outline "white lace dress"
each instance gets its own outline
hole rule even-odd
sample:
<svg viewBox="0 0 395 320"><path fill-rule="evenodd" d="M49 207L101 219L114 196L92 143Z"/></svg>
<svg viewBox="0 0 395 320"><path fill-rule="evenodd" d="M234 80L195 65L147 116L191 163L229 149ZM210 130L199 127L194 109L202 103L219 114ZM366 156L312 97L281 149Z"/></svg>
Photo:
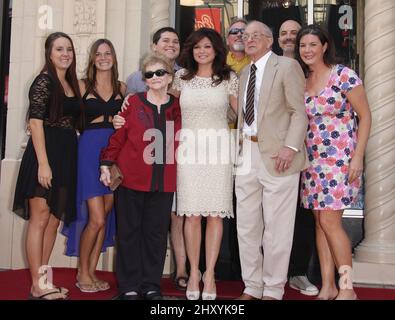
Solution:
<svg viewBox="0 0 395 320"><path fill-rule="evenodd" d="M177 211L178 215L194 216L233 217L233 207L232 203L233 193L232 160L234 141L228 126L227 116L230 95L237 96L238 88L238 80L236 74L232 73L230 80L226 80L215 87L212 83L212 79L195 76L192 80L187 81L180 79L186 69L181 69L176 73L173 88L180 92L180 104L182 115L182 133L180 137L180 145L177 151Z"/></svg>

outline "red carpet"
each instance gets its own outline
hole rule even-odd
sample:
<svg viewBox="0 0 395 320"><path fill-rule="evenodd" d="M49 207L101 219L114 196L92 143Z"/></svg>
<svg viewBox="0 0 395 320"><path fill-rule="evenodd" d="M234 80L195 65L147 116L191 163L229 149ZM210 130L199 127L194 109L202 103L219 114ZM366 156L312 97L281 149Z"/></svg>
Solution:
<svg viewBox="0 0 395 320"><path fill-rule="evenodd" d="M110 290L104 292L92 293L82 293L75 286L76 269L54 268L54 282L59 286L67 287L70 291L69 296L71 300L109 300L117 293L115 275L109 272L98 272L99 277L109 282L111 286ZM15 270L0 272L0 300L27 300L30 286L29 270ZM395 290L387 289L357 288L355 289L360 300L395 300ZM242 293L243 285L241 281L218 281L217 285L218 299L233 299L237 297ZM185 292L176 290L170 278L162 278L162 292L164 296L183 298L185 297ZM286 286L284 300L312 300L315 298L299 294L299 292Z"/></svg>

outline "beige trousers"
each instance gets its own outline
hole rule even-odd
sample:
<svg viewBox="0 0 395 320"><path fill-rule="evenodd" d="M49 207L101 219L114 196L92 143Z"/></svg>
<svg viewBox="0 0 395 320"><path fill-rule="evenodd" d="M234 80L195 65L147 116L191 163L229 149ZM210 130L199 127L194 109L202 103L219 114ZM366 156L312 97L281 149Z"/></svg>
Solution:
<svg viewBox="0 0 395 320"><path fill-rule="evenodd" d="M251 162L249 174L237 175L235 184L237 201L237 228L242 275L245 286L244 292L257 298L268 296L281 300L283 296L286 282L293 237L298 191L299 173L284 177L275 177L269 174L265 167L258 148L258 144L244 139L243 152L243 161Z"/></svg>

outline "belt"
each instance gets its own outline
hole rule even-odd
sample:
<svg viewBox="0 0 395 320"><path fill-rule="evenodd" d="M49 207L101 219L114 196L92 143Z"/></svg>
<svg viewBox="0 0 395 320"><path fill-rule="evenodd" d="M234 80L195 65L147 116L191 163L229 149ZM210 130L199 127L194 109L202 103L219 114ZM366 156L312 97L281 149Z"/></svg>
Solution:
<svg viewBox="0 0 395 320"><path fill-rule="evenodd" d="M243 135L245 136L243 137L253 142L258 142L258 137L256 136Z"/></svg>

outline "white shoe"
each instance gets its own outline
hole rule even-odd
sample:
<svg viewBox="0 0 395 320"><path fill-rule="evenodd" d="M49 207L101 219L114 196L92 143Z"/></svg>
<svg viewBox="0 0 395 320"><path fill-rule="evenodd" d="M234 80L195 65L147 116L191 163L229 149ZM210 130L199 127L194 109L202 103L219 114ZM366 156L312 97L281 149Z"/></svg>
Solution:
<svg viewBox="0 0 395 320"><path fill-rule="evenodd" d="M188 290L188 286L187 285L186 296L187 300L199 300L200 296L200 289L199 287L197 291L192 291ZM199 270L199 283L200 283L202 276ZM189 278L188 282L190 280L190 276Z"/></svg>
<svg viewBox="0 0 395 320"><path fill-rule="evenodd" d="M313 296L318 295L319 291L318 288L309 281L306 275L302 276L298 276L290 277L289 282L289 286L294 289L299 291L303 294L309 296Z"/></svg>
<svg viewBox="0 0 395 320"><path fill-rule="evenodd" d="M202 300L216 300L216 286L215 288L215 292L211 293L205 292L203 289L202 296ZM204 284L205 277L205 273L204 273L202 279ZM214 280L215 282L215 279Z"/></svg>
<svg viewBox="0 0 395 320"><path fill-rule="evenodd" d="M210 293L202 292L202 300L216 300L216 293Z"/></svg>
<svg viewBox="0 0 395 320"><path fill-rule="evenodd" d="M192 291L186 290L186 296L187 300L199 300L200 296L200 291Z"/></svg>

